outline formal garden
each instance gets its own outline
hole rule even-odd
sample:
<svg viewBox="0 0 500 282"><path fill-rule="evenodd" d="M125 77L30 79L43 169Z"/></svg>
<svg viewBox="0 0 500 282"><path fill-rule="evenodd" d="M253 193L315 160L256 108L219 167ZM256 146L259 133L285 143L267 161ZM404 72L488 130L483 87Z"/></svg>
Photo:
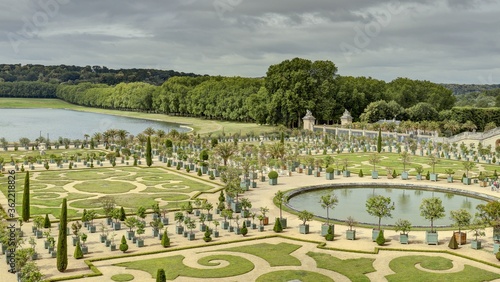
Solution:
<svg viewBox="0 0 500 282"><path fill-rule="evenodd" d="M145 281L160 276L169 280L221 278L265 281L314 280L356 281L373 280L382 277L390 281L402 281L424 277L428 280L481 281L500 279L495 255L500 245L497 231L500 207L494 201L480 207L476 215L457 210L450 214L456 224L443 230L458 230L456 237L413 239L407 246L398 234L407 235L412 228L411 219L402 220L392 227L380 226L381 219L392 216L391 198L372 197L358 207L378 219L379 225L359 227L353 218L345 218L341 222L319 217L307 210L296 211L286 207L287 194L282 191L318 184L376 181L398 185L405 181L420 185L439 185L443 189L456 189L458 183L464 191L491 193L497 178L499 150L472 144L450 144L433 142L428 139L398 139L394 137L337 136L321 132L278 130L274 133L208 136L175 133L159 133L149 129L135 139L121 138L119 131L95 134L78 143L62 139L51 143L4 144L0 159L5 181L9 172L15 171L17 180L16 207L22 232L17 232L18 254L17 270L26 275L36 273L36 262L41 266L39 271L50 281L78 278L97 281L101 275L115 281ZM436 197L422 201L420 215L431 222L429 233L436 233L432 221L447 215ZM327 212L335 208L336 196L316 200ZM2 245L7 262L9 254L7 228L2 226ZM472 243L485 235L485 231L495 238L483 238L484 246ZM476 239L461 241L465 230ZM66 231L58 225L63 218L68 220ZM358 237L347 236L357 225ZM0 187L6 199L8 192L7 185ZM311 221L321 222L321 227L314 226L308 227ZM477 258L470 251L468 245L481 255ZM66 262L61 257L61 248L65 248ZM373 228L373 232L362 232L366 227ZM388 235L389 230L399 238ZM358 246L350 244L352 238Z"/></svg>

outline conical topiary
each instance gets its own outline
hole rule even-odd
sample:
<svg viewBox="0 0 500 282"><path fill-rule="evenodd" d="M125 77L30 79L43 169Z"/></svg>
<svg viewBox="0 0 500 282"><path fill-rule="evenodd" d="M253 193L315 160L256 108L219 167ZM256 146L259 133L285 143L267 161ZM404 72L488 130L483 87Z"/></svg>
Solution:
<svg viewBox="0 0 500 282"><path fill-rule="evenodd" d="M458 249L458 243L454 235L453 234L448 245L449 248L452 249Z"/></svg>
<svg viewBox="0 0 500 282"><path fill-rule="evenodd" d="M334 240L334 236L332 228L332 225L329 225L329 227L326 236L325 234L325 239L328 241L332 241Z"/></svg>
<svg viewBox="0 0 500 282"><path fill-rule="evenodd" d="M383 230L380 230L378 235L376 239L376 243L380 246L384 245L386 241L385 240L383 232Z"/></svg>
<svg viewBox="0 0 500 282"><path fill-rule="evenodd" d="M166 282L166 275L164 269L158 269L157 271L156 278L156 282Z"/></svg>
<svg viewBox="0 0 500 282"><path fill-rule="evenodd" d="M79 259L83 258L83 254L80 244L80 242L77 242L77 245L74 252L74 257L75 259Z"/></svg>
<svg viewBox="0 0 500 282"><path fill-rule="evenodd" d="M128 249L128 245L124 235L122 235L121 242L119 248L121 251L125 253Z"/></svg>
<svg viewBox="0 0 500 282"><path fill-rule="evenodd" d="M120 208L120 213L119 220L121 221L125 221L126 219L126 215L125 211L123 207Z"/></svg>
<svg viewBox="0 0 500 282"><path fill-rule="evenodd" d="M204 234L203 240L206 242L210 242L212 240L209 228L207 228Z"/></svg>
<svg viewBox="0 0 500 282"><path fill-rule="evenodd" d="M46 214L44 221L43 227L46 228L51 228L51 224L50 220L48 216L48 214Z"/></svg>
<svg viewBox="0 0 500 282"><path fill-rule="evenodd" d="M170 245L170 240L168 236L167 230L165 230L162 237L161 244L164 248L171 246Z"/></svg>
<svg viewBox="0 0 500 282"><path fill-rule="evenodd" d="M246 236L248 233L248 229L246 225L246 222L243 222L243 225L241 230L240 231L243 236Z"/></svg>
<svg viewBox="0 0 500 282"><path fill-rule="evenodd" d="M275 223L273 228L274 232L279 233L281 233L283 230L281 223L281 222L280 218L276 218Z"/></svg>
<svg viewBox="0 0 500 282"><path fill-rule="evenodd" d="M360 169L359 173L359 177L363 177L364 175L362 169Z"/></svg>

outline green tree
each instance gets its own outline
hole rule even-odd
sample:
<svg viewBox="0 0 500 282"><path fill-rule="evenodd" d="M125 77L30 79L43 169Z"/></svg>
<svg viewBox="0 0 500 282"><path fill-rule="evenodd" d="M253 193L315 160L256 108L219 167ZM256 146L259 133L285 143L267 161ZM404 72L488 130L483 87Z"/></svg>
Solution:
<svg viewBox="0 0 500 282"><path fill-rule="evenodd" d="M119 246L120 252L121 250L124 254L128 249L129 247L127 243L126 239L124 235L122 235L121 242Z"/></svg>
<svg viewBox="0 0 500 282"><path fill-rule="evenodd" d="M167 281L166 278L165 270L163 269L158 269L156 275L156 282L165 282Z"/></svg>
<svg viewBox="0 0 500 282"><path fill-rule="evenodd" d="M366 210L369 214L378 218L378 230L380 230L381 224L381 219L387 217L392 217L392 212L395 208L393 203L391 203L391 198L389 197L385 197L381 195L376 195L378 196L373 196L369 198L366 202Z"/></svg>
<svg viewBox="0 0 500 282"><path fill-rule="evenodd" d="M62 202L62 206L61 210L59 228L57 250L57 260L56 262L58 272L64 272L67 268L68 264L67 249L67 200L65 197Z"/></svg>
<svg viewBox="0 0 500 282"><path fill-rule="evenodd" d="M384 235L383 230L380 230L376 239L376 243L380 246L384 245L386 241Z"/></svg>
<svg viewBox="0 0 500 282"><path fill-rule="evenodd" d="M151 142L151 138L149 135L147 138L146 151L145 153L146 163L149 168L152 164L152 153Z"/></svg>
<svg viewBox="0 0 500 282"><path fill-rule="evenodd" d="M277 233L281 233L283 230L283 229L280 218L276 218L275 223L273 229L273 231Z"/></svg>
<svg viewBox="0 0 500 282"><path fill-rule="evenodd" d="M433 223L435 219L439 219L444 217L445 215L445 210L441 199L436 197L433 197L429 198L424 198L420 206L420 215L431 222L431 233L434 232Z"/></svg>
<svg viewBox="0 0 500 282"><path fill-rule="evenodd" d="M379 130L377 140L377 152L380 153L382 149L382 139L381 130L379 127Z"/></svg>
<svg viewBox="0 0 500 282"><path fill-rule="evenodd" d="M27 171L25 175L24 183L23 198L22 214L22 218L25 222L29 221L30 215L30 186L29 171Z"/></svg>
<svg viewBox="0 0 500 282"><path fill-rule="evenodd" d="M79 243L78 241L74 252L74 257L75 259L79 259L83 258L83 253L80 245L80 241Z"/></svg>
<svg viewBox="0 0 500 282"><path fill-rule="evenodd" d="M48 215L47 213L44 219L43 227L45 228L49 228L51 227L51 223Z"/></svg>
<svg viewBox="0 0 500 282"><path fill-rule="evenodd" d="M125 221L126 219L126 214L124 209L123 206L120 208L119 219L121 221Z"/></svg>
<svg viewBox="0 0 500 282"><path fill-rule="evenodd" d="M170 245L170 240L168 236L167 229L165 229L162 237L161 244L164 248L171 246Z"/></svg>
<svg viewBox="0 0 500 282"><path fill-rule="evenodd" d="M330 194L322 196L321 195L320 201L321 207L325 209L326 209L327 215L327 224L329 224L329 210L334 208L338 203L338 197L334 194Z"/></svg>

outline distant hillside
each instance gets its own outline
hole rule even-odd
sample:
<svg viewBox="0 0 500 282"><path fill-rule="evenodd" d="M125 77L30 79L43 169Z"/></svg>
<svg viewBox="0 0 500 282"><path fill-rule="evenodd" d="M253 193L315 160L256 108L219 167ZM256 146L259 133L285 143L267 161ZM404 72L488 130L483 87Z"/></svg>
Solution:
<svg viewBox="0 0 500 282"><path fill-rule="evenodd" d="M49 66L29 64L24 65L18 64L0 64L0 82L35 82L52 83L56 84L63 83L75 84L85 82L113 85L121 83L142 82L158 86L162 84L171 77L178 76L187 76L191 77L200 76L193 73L185 73L172 70L144 69L139 69L135 68L129 69L110 69L104 66L86 66L84 67L71 65L57 65Z"/></svg>
<svg viewBox="0 0 500 282"><path fill-rule="evenodd" d="M478 92L485 92L485 91L498 89L500 88L500 84L485 84L481 85L473 84L440 84L443 86L448 89L452 91L454 95L460 95Z"/></svg>

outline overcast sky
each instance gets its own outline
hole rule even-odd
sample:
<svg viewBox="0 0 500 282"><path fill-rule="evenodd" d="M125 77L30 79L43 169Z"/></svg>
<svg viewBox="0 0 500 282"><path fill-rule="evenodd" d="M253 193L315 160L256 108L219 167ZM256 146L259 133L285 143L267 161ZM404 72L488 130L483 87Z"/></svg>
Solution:
<svg viewBox="0 0 500 282"><path fill-rule="evenodd" d="M389 81L400 76L439 82L485 84L500 83L500 0L417 0L413 1L349 0L180 0L133 1L125 0L0 0L0 63L90 65L103 65L113 68L156 68L215 75L256 77L265 76L269 66L290 58L299 57L314 60L330 60L338 66L340 75L368 76Z"/></svg>

